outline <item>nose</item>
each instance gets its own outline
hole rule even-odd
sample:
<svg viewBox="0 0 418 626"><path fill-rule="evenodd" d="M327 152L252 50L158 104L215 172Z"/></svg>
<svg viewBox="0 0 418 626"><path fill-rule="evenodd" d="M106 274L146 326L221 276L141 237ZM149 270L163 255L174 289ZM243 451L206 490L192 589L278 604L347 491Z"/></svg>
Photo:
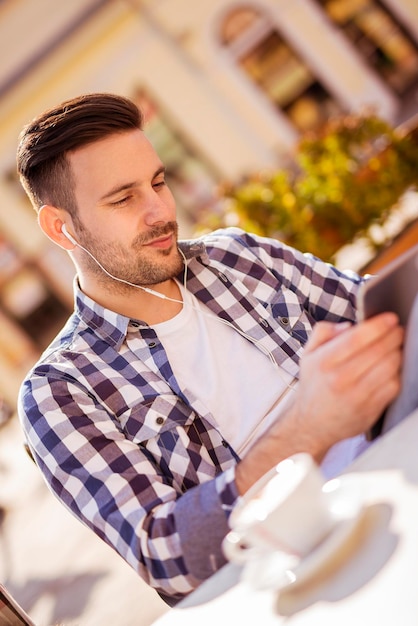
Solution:
<svg viewBox="0 0 418 626"><path fill-rule="evenodd" d="M174 200L167 187L163 195L153 190L148 194L144 216L144 221L147 226L152 226L173 220L175 211L174 206Z"/></svg>

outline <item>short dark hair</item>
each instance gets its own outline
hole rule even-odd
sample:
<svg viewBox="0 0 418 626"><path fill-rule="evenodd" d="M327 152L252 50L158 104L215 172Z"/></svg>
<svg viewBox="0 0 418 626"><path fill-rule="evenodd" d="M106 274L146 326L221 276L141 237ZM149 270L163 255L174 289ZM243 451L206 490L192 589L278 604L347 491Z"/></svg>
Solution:
<svg viewBox="0 0 418 626"><path fill-rule="evenodd" d="M46 111L26 125L20 134L17 155L17 167L21 182L35 209L38 210L44 204L50 204L64 209L74 216L77 212L72 172L67 157L67 153L112 134L133 129L143 129L143 114L132 101L122 96L105 93L93 93L79 96Z"/></svg>

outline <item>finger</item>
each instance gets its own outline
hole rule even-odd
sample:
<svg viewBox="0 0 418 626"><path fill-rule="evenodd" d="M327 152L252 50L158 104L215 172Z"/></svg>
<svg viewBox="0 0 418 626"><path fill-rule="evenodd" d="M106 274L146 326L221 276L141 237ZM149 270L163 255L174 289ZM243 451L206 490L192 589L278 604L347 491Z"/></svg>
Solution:
<svg viewBox="0 0 418 626"><path fill-rule="evenodd" d="M401 385L399 376L395 375L387 375L388 373L383 366L377 373L380 377L376 377L369 381L367 386L364 390L364 402L363 406L364 412L364 421L365 429L373 423L383 412L387 407L399 394Z"/></svg>
<svg viewBox="0 0 418 626"><path fill-rule="evenodd" d="M395 372L400 371L402 360L402 345L403 333L399 328L398 332L391 333L384 341L378 342L359 354L354 368L355 372L355 376L353 376L353 380L362 378L362 377L374 374L380 365L385 366Z"/></svg>
<svg viewBox="0 0 418 626"><path fill-rule="evenodd" d="M327 358L327 364L329 368L337 367L354 358L360 355L365 351L375 347L387 337L395 328L400 329L399 333L403 333L399 326L398 320L397 316L391 313L387 314L385 313L351 327L344 332L337 334L332 341L330 341L321 348L324 352L323 356Z"/></svg>
<svg viewBox="0 0 418 626"><path fill-rule="evenodd" d="M349 322L334 323L323 321L316 324L308 341L305 348L305 353L309 353L312 352L322 345L333 339L353 325Z"/></svg>
<svg viewBox="0 0 418 626"><path fill-rule="evenodd" d="M323 361L322 366L322 372L334 372L336 376L341 377L348 385L352 385L371 372L382 362L393 363L393 368L400 367L402 354L403 334L403 330L399 327L395 327L379 340L353 353L342 361L339 360L339 356L333 359L331 358Z"/></svg>
<svg viewBox="0 0 418 626"><path fill-rule="evenodd" d="M352 390L356 393L364 393L367 401L367 395L372 393L372 390L376 387L384 387L393 380L400 380L401 362L401 358L400 351L394 351L381 358L374 360L370 366L358 371L351 378L348 371L346 376L340 376L338 381L339 385L338 393L342 394Z"/></svg>

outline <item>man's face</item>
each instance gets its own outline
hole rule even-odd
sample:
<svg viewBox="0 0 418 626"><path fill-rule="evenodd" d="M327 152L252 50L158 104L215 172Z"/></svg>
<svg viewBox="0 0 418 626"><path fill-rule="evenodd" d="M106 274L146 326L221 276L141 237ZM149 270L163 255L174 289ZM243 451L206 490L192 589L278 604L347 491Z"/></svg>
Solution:
<svg viewBox="0 0 418 626"><path fill-rule="evenodd" d="M111 135L106 138L71 152L68 157L75 181L75 196L78 209L73 224L75 235L79 242L113 275L130 282L142 285L155 285L176 275L181 271L183 263L177 248L177 225L174 199L164 180L164 168L157 154L141 130L133 130ZM83 253L80 263L82 270L94 275L104 284L109 285L111 280L87 254ZM114 280L111 287L117 287Z"/></svg>

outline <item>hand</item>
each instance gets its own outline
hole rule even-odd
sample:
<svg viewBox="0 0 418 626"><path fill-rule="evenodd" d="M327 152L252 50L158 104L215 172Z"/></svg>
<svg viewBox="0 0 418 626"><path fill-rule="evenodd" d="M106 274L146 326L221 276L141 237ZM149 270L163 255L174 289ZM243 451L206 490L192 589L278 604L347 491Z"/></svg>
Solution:
<svg viewBox="0 0 418 626"><path fill-rule="evenodd" d="M331 446L341 440L367 431L378 418L385 408L398 394L400 387L400 372L403 331L393 313L385 313L356 325L348 323L333 324L328 322L317 323L301 359L300 368L300 381L295 393L295 401L289 409L255 444L236 467L235 479L238 492L242 495L259 478L281 460L297 452L309 452L319 464Z"/></svg>
<svg viewBox="0 0 418 626"><path fill-rule="evenodd" d="M359 434L369 429L399 392L400 383L401 350L403 338L403 332L395 315L391 313L385 313L353 326L345 324L318 323L311 336L301 360L299 385L293 412L299 422L300 432L310 450L315 451L317 457L321 457L337 441Z"/></svg>

